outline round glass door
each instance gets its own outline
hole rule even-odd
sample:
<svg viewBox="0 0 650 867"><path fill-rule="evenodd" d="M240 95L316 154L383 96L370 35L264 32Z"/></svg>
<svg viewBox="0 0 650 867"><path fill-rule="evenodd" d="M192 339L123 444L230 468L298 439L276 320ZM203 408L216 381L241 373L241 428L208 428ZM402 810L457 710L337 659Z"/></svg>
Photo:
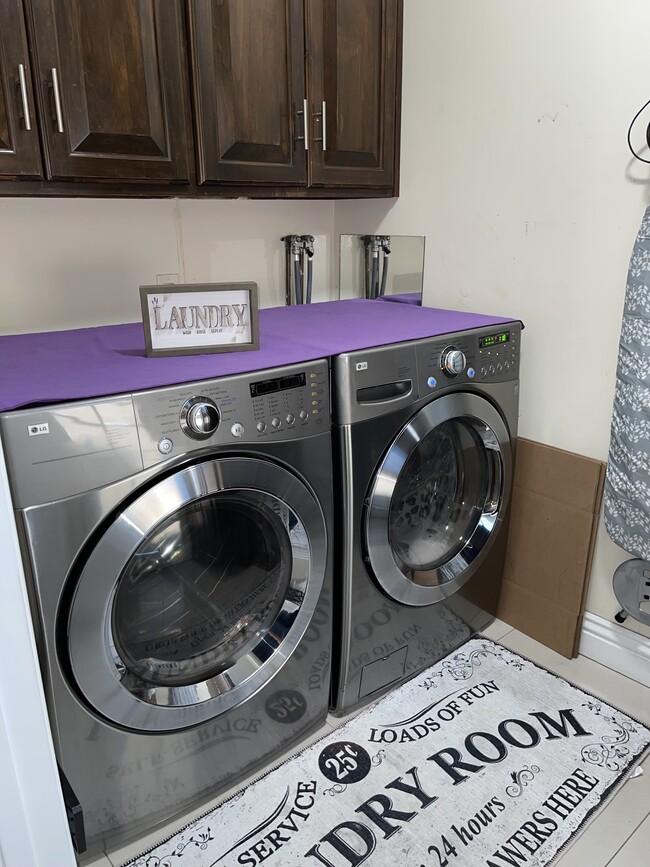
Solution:
<svg viewBox="0 0 650 867"><path fill-rule="evenodd" d="M399 434L383 459L372 484L365 513L365 537L368 560L377 582L396 600L406 604L423 605L434 603L456 592L475 570L487 552L509 494L511 467L509 437L501 416L488 401L474 394L451 394L433 401L419 411Z"/></svg>
<svg viewBox="0 0 650 867"><path fill-rule="evenodd" d="M233 707L257 690L286 661L309 625L322 587L328 550L323 514L310 491L295 476L277 465L251 458L228 458L191 466L153 486L116 516L89 556L79 578L68 619L70 665L79 690L99 713L120 725L144 731L166 731L194 725Z"/></svg>
<svg viewBox="0 0 650 867"><path fill-rule="evenodd" d="M292 573L292 550L285 524L272 508L276 504L267 494L242 492L219 492L186 505L160 524L136 549L119 579L112 608L112 632L115 656L132 675L133 685L139 680L155 686L186 686L215 676L226 670L263 639L266 643L286 597Z"/></svg>

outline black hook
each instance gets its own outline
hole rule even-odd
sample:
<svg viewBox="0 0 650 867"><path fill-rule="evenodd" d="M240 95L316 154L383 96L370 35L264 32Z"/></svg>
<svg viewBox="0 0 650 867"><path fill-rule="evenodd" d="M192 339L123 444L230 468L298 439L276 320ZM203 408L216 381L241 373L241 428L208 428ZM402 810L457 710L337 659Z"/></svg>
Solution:
<svg viewBox="0 0 650 867"><path fill-rule="evenodd" d="M634 117L628 129L627 138L628 146L633 155L642 162L650 164L650 159L646 159L640 156L634 149L631 142L631 132L635 122L641 114L650 104L650 100L647 101L637 113ZM646 141L650 149L650 122L646 129Z"/></svg>

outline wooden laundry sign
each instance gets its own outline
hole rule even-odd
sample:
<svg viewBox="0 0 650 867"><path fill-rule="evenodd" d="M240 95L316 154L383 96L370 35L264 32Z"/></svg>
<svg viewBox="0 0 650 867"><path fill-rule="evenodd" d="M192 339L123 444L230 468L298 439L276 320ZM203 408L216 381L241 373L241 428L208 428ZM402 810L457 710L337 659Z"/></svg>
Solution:
<svg viewBox="0 0 650 867"><path fill-rule="evenodd" d="M173 284L166 286L140 286L140 295L147 356L153 357L259 349L258 314L258 292L256 283L224 283L220 284Z"/></svg>

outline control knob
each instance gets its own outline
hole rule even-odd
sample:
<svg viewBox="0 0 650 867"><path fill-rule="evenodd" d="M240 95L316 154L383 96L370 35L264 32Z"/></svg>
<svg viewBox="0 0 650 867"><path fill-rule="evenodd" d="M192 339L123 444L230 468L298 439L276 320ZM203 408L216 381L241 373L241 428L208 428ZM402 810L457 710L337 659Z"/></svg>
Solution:
<svg viewBox="0 0 650 867"><path fill-rule="evenodd" d="M445 374L451 377L457 376L465 369L466 363L466 357L462 351L454 347L448 347L443 352L441 358L441 367Z"/></svg>
<svg viewBox="0 0 650 867"><path fill-rule="evenodd" d="M213 435L219 425L220 419L219 409L211 399L201 396L197 396L186 401L181 410L180 421L181 427L186 435L195 439L206 439Z"/></svg>

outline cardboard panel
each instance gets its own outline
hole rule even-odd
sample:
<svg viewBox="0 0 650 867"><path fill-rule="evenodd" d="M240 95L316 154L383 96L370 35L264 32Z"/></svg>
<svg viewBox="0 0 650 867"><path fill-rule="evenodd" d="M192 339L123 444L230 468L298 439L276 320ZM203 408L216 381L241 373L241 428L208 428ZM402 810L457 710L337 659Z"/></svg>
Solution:
<svg viewBox="0 0 650 867"><path fill-rule="evenodd" d="M606 465L602 462L525 439L518 439L510 523L498 617L528 635L569 658L577 654L597 524L602 497Z"/></svg>

